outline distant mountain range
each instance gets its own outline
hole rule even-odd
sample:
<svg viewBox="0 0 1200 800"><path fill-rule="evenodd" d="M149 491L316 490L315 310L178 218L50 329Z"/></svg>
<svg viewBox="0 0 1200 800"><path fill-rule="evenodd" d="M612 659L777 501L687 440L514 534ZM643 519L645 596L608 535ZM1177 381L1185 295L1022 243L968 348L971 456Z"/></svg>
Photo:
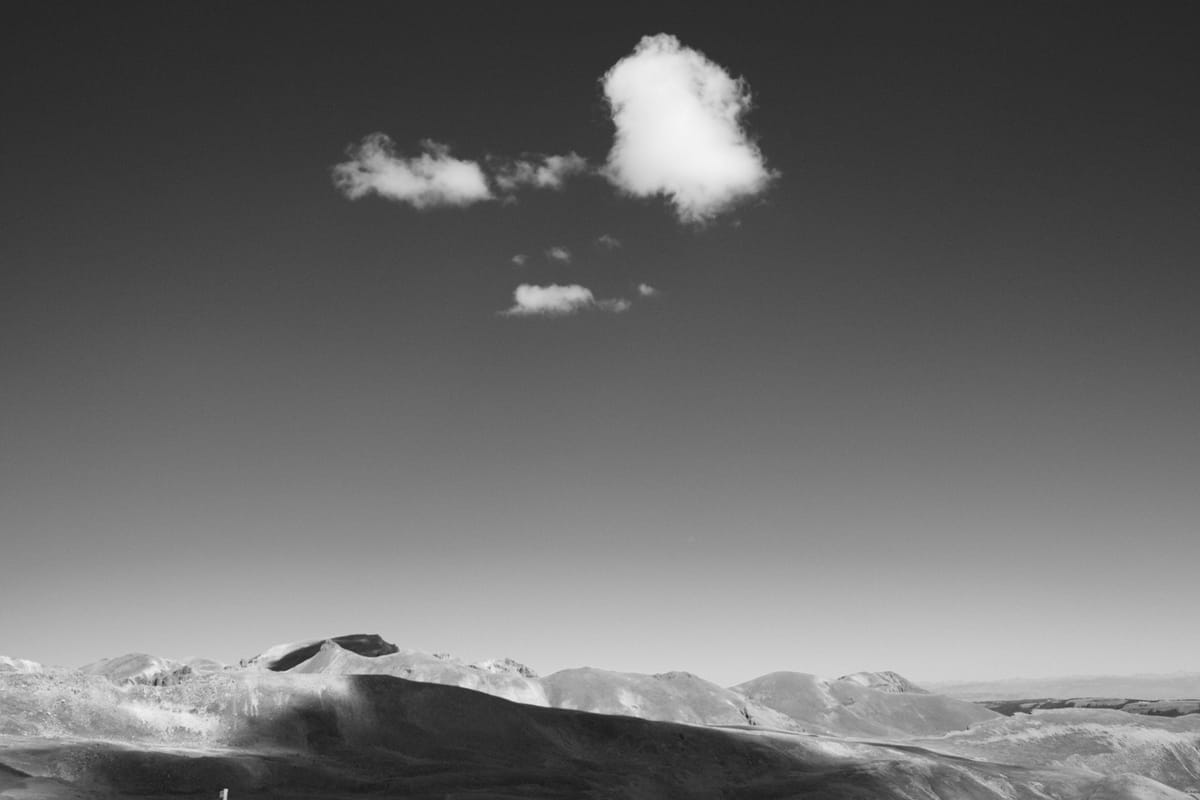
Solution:
<svg viewBox="0 0 1200 800"><path fill-rule="evenodd" d="M1200 673L1179 672L1167 674L1144 674L1120 676L1091 675L1044 678L1015 678L1002 680L975 682L944 682L926 684L931 690L960 699L982 701L1039 698L1072 698L1093 697L1132 698L1146 700L1163 700L1187 698L1200 698Z"/></svg>

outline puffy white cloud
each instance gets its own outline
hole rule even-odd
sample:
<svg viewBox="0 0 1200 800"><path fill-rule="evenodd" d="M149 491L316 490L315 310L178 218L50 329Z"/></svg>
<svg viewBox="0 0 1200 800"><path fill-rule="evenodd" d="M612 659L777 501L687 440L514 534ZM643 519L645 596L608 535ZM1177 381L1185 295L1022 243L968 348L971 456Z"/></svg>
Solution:
<svg viewBox="0 0 1200 800"><path fill-rule="evenodd" d="M511 262L517 266L521 266L525 265L528 260L526 254L516 254L511 258Z"/></svg>
<svg viewBox="0 0 1200 800"><path fill-rule="evenodd" d="M643 297L652 297L658 295L660 292L656 288L645 283L640 283L637 287L638 294Z"/></svg>
<svg viewBox="0 0 1200 800"><path fill-rule="evenodd" d="M514 305L505 313L509 315L563 315L572 313L594 304L595 300L592 291L580 285L558 285L540 286L522 283L514 292Z"/></svg>
<svg viewBox="0 0 1200 800"><path fill-rule="evenodd" d="M568 177L585 172L588 167L586 159L573 152L564 156L556 155L538 157L540 160L518 160L501 164L495 171L494 178L496 184L502 191L511 192L523 187L561 189Z"/></svg>
<svg viewBox="0 0 1200 800"><path fill-rule="evenodd" d="M599 236L596 240L596 244L601 247L608 249L613 249L620 248L622 245L621 241L612 235L606 233Z"/></svg>
<svg viewBox="0 0 1200 800"><path fill-rule="evenodd" d="M751 104L748 87L696 50L685 47L673 35L661 34L643 38L632 54L619 61L601 79L617 130L605 170L606 177L619 189L636 196L664 195L673 203L677 216L685 222L704 222L741 200L764 191L773 176L757 146L749 140L739 121Z"/></svg>
<svg viewBox="0 0 1200 800"><path fill-rule="evenodd" d="M605 299L597 301L591 290L576 284L563 286L554 284L547 286L521 284L514 292L514 305L502 314L509 316L561 316L575 313L581 310L592 308L617 313L626 311L630 306L629 300L620 299Z"/></svg>
<svg viewBox="0 0 1200 800"><path fill-rule="evenodd" d="M545 252L546 259L563 263L569 263L573 257L567 248L560 246L549 247Z"/></svg>
<svg viewBox="0 0 1200 800"><path fill-rule="evenodd" d="M447 146L428 140L421 142L422 154L407 159L397 152L390 138L382 133L373 133L364 138L360 144L348 150L349 160L335 166L332 171L335 184L349 199L357 199L372 193L421 209L439 206L464 206L494 198L480 164L452 157Z"/></svg>

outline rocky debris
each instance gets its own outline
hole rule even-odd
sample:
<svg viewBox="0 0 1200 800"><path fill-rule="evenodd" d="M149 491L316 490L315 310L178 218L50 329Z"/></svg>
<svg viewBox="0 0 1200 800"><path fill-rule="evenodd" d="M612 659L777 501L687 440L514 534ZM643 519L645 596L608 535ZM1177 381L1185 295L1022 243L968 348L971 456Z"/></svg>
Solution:
<svg viewBox="0 0 1200 800"><path fill-rule="evenodd" d="M526 678L535 679L539 677L537 672L528 666L511 658L506 657L498 659L490 659L469 665L470 667L494 674L508 673L521 675ZM435 654L435 657L446 659L449 654Z"/></svg>

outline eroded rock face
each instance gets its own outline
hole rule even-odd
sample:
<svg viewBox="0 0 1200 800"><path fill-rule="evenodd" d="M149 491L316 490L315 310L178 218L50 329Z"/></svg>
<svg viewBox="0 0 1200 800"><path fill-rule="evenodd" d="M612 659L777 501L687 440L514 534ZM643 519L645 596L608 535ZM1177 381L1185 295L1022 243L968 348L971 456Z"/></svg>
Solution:
<svg viewBox="0 0 1200 800"><path fill-rule="evenodd" d="M537 672L528 666L513 659L505 657L500 659L491 659L469 665L472 667L486 672L499 674L504 673L518 674L526 678L535 679L539 677Z"/></svg>

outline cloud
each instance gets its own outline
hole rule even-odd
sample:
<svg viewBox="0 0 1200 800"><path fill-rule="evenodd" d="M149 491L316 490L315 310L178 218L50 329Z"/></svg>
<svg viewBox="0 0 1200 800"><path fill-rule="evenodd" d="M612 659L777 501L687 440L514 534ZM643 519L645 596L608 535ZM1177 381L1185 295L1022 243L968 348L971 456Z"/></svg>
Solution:
<svg viewBox="0 0 1200 800"><path fill-rule="evenodd" d="M501 164L494 172L494 181L503 192L512 192L523 187L561 189L568 177L587 171L588 165L586 159L573 152L563 156L555 155L534 157L540 160L517 160Z"/></svg>
<svg viewBox="0 0 1200 800"><path fill-rule="evenodd" d="M601 247L608 249L614 249L622 247L622 242L615 237L606 233L599 236L596 240L596 244Z"/></svg>
<svg viewBox="0 0 1200 800"><path fill-rule="evenodd" d="M602 83L617 131L603 174L619 189L634 196L665 196L670 200L680 221L705 222L740 201L764 191L775 174L767 169L762 154L740 125L740 117L751 106L748 87L697 51L683 46L673 35L644 36L632 54L619 61L603 76Z"/></svg>
<svg viewBox="0 0 1200 800"><path fill-rule="evenodd" d="M572 260L572 256L570 252L567 248L559 246L549 247L545 252L545 256L550 260L562 263L568 263Z"/></svg>
<svg viewBox="0 0 1200 800"><path fill-rule="evenodd" d="M654 287L644 283L640 283L637 287L638 294L643 297L652 297L658 295L659 291Z"/></svg>
<svg viewBox="0 0 1200 800"><path fill-rule="evenodd" d="M629 300L621 299L605 299L597 301L591 290L577 284L564 286L558 285L540 286L522 283L514 292L514 305L502 314L508 316L562 316L572 314L585 309L592 308L615 313L625 312L630 306Z"/></svg>
<svg viewBox="0 0 1200 800"><path fill-rule="evenodd" d="M517 266L521 266L525 265L528 260L526 254L517 254L511 257L511 262Z"/></svg>
<svg viewBox="0 0 1200 800"><path fill-rule="evenodd" d="M333 167L334 183L349 199L358 199L372 193L422 209L440 206L464 206L494 198L480 164L453 158L447 146L428 140L421 141L422 154L406 159L395 150L392 140L383 133L374 133L365 137L360 144L347 149L349 160Z"/></svg>
<svg viewBox="0 0 1200 800"><path fill-rule="evenodd" d="M606 299L597 301L596 306L602 310L615 313L622 313L628 310L633 305L629 300L622 298L615 298L613 299Z"/></svg>

